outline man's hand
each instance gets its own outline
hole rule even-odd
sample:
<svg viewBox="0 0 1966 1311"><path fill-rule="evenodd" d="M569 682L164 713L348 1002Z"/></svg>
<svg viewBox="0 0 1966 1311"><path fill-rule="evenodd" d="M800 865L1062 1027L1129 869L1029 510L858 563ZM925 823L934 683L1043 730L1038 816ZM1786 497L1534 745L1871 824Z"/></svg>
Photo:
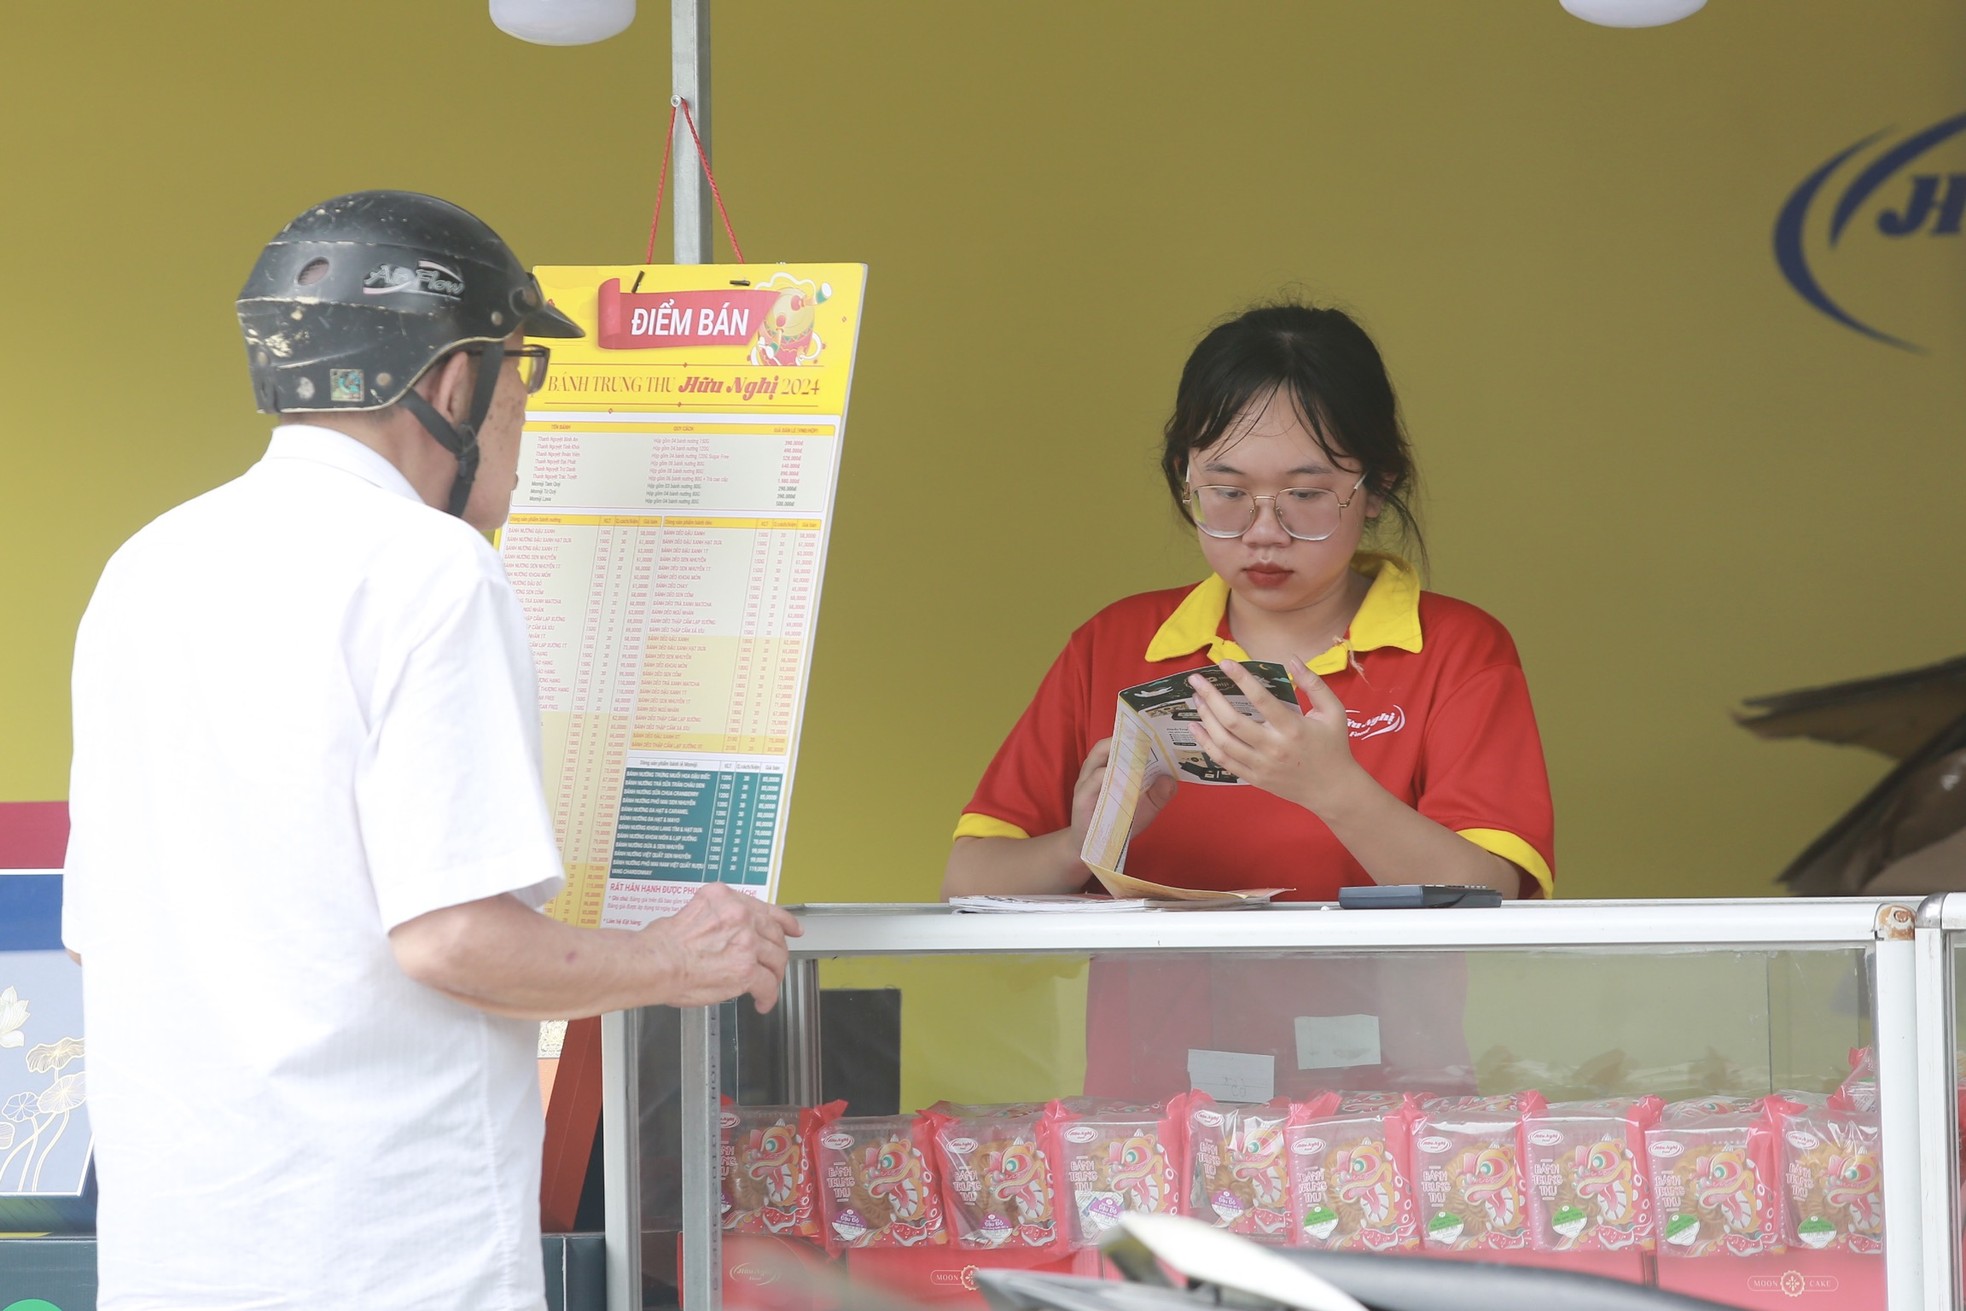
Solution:
<svg viewBox="0 0 1966 1311"><path fill-rule="evenodd" d="M677 1007L713 1005L748 992L761 1014L774 1006L788 962L787 937L799 936L803 931L791 913L721 884L707 884L676 915L653 921L639 932L672 960L675 972L673 995L663 1000Z"/></svg>

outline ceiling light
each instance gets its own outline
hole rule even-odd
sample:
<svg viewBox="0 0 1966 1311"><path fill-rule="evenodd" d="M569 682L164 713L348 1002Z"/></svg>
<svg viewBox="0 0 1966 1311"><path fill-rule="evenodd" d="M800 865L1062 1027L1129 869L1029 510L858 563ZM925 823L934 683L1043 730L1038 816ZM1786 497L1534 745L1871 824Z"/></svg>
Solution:
<svg viewBox="0 0 1966 1311"><path fill-rule="evenodd" d="M1561 0L1562 7L1572 15L1600 25L1615 27L1646 27L1663 25L1686 18L1703 7L1706 0Z"/></svg>
<svg viewBox="0 0 1966 1311"><path fill-rule="evenodd" d="M490 0L490 16L495 26L514 37L537 44L561 46L587 44L606 40L627 28L635 18L636 0Z"/></svg>

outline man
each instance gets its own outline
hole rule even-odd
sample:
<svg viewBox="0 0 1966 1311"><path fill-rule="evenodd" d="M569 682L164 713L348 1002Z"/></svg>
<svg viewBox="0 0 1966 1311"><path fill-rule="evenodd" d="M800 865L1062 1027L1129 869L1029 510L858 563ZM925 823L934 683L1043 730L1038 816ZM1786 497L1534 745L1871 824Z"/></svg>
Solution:
<svg viewBox="0 0 1966 1311"><path fill-rule="evenodd" d="M98 1134L101 1311L274 1308L536 1311L544 1305L536 1204L542 1131L533 1021L660 1003L699 1006L749 992L761 1009L774 1003L794 919L727 888L709 885L677 915L636 933L573 929L537 913L563 880L540 784L534 677L519 606L483 533L504 522L515 479L526 392L542 380L547 353L522 339L581 336L493 231L457 206L412 193L365 192L328 201L296 219L263 252L238 303L259 409L304 419L275 429L265 458L239 478L163 515L117 551L78 632L74 672L75 735L64 937L83 963L93 1120Z"/></svg>

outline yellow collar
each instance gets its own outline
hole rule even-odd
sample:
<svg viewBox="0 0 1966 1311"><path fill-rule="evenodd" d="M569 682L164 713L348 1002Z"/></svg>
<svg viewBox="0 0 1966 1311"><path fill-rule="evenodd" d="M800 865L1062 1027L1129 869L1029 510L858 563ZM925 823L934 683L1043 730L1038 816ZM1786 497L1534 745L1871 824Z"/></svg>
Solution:
<svg viewBox="0 0 1966 1311"><path fill-rule="evenodd" d="M1422 634L1418 611L1421 588L1417 572L1405 561L1393 555L1361 552L1352 559L1352 569L1373 579L1346 636L1307 664L1321 677L1345 669L1352 654L1391 646L1416 653L1422 650ZM1226 581L1213 574L1191 590L1155 634L1146 651L1146 660L1155 661L1190 656L1205 649L1209 660L1250 658L1234 640L1220 634L1230 593Z"/></svg>

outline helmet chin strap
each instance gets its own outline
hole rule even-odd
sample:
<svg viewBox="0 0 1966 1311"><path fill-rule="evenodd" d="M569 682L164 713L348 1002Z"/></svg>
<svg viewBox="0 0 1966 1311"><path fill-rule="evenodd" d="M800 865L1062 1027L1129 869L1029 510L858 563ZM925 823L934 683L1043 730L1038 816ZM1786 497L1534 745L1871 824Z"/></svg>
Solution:
<svg viewBox="0 0 1966 1311"><path fill-rule="evenodd" d="M504 341L484 345L477 367L477 373L467 421L455 427L414 387L404 392L401 401L437 442L457 457L457 472L450 493L448 513L462 519L479 464L480 454L477 435L489 409L496 387L505 351Z"/></svg>

